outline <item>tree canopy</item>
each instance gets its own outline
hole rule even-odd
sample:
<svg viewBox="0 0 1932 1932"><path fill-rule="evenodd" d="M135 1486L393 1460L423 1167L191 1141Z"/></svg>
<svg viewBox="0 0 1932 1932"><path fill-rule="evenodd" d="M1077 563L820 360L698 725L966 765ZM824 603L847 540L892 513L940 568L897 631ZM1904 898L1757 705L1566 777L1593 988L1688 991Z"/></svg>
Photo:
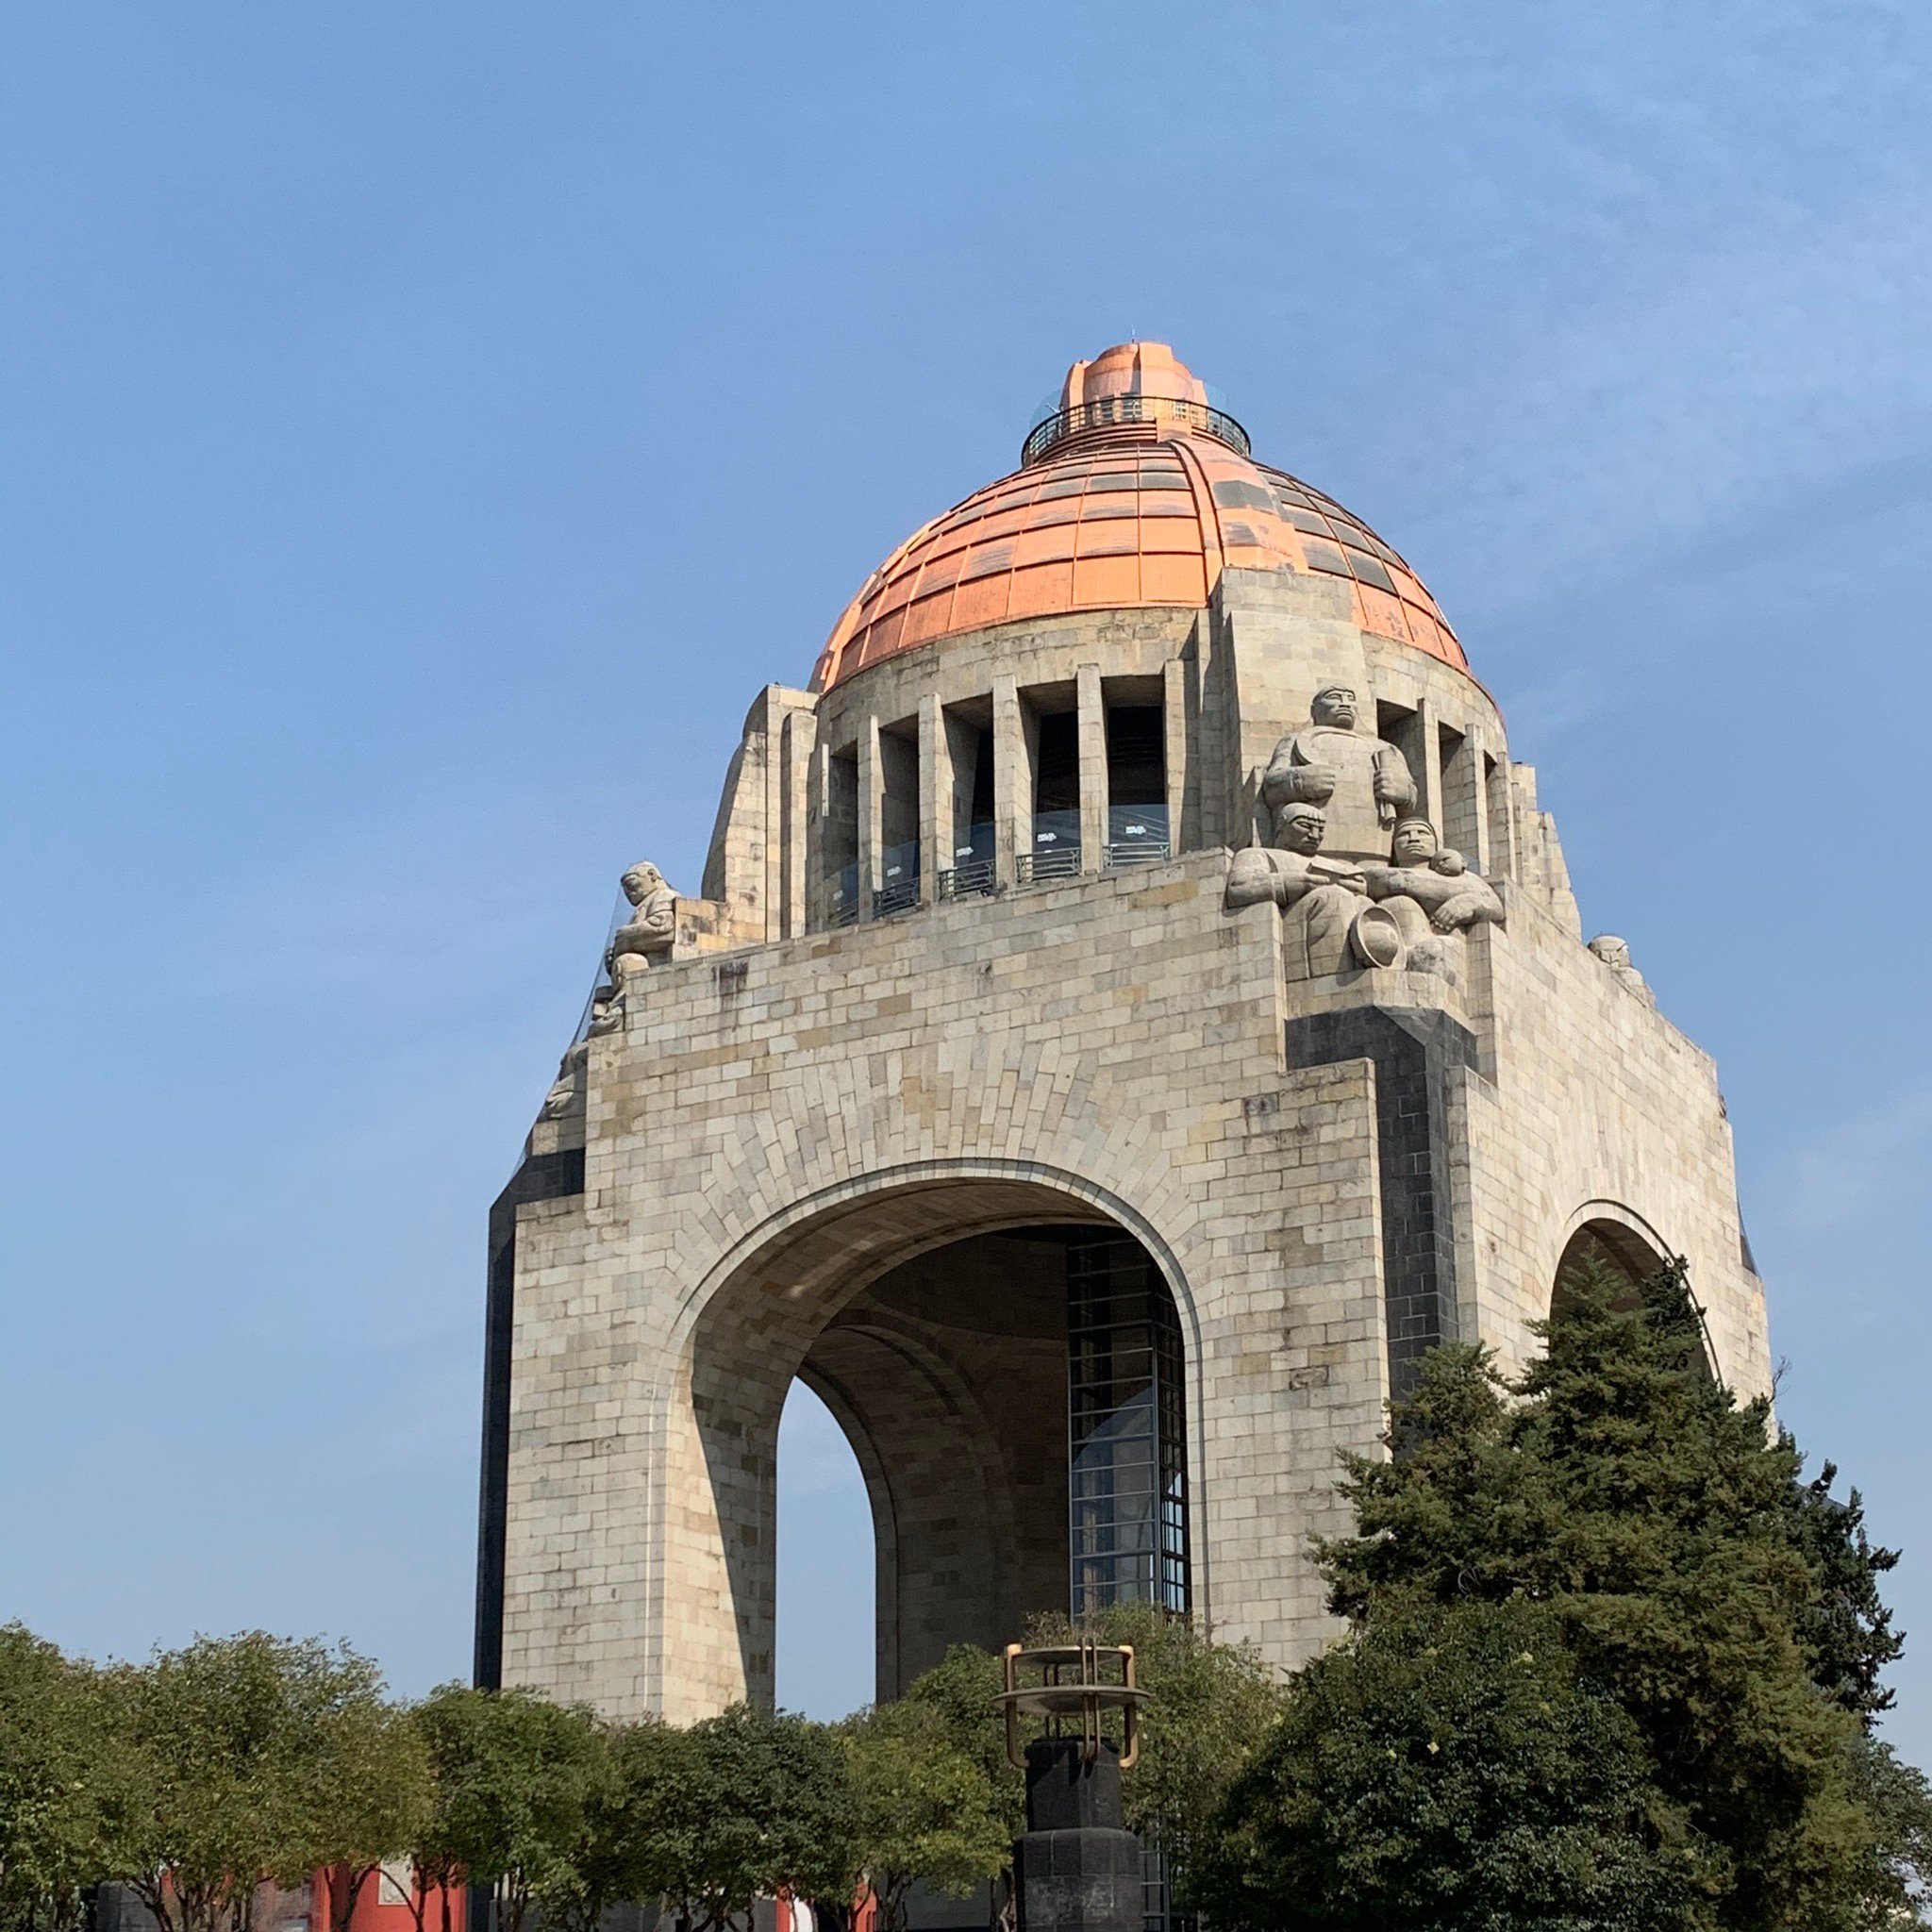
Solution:
<svg viewBox="0 0 1932 1932"><path fill-rule="evenodd" d="M14 1624L0 1627L0 1923L36 1923L64 1932L83 1923L85 1891L113 1863L134 1787L122 1754L99 1674Z"/></svg>
<svg viewBox="0 0 1932 1932"><path fill-rule="evenodd" d="M1004 1802L1006 1779L992 1780L981 1753L954 1737L934 1703L910 1698L862 1712L839 1727L851 1791L856 1876L874 1892L884 1932L903 1928L908 1893L917 1880L956 1898L967 1896L982 1882L1000 1874L1009 1860L1013 1833Z"/></svg>
<svg viewBox="0 0 1932 1932"><path fill-rule="evenodd" d="M664 1733L668 1749L655 1763L646 1806L658 1850L657 1883L695 1932L716 1932L747 1917L755 1899L786 1889L799 1896L843 1902L851 1897L858 1858L851 1789L841 1748L825 1728L792 1715L767 1716L741 1704L684 1730Z"/></svg>
<svg viewBox="0 0 1932 1932"><path fill-rule="evenodd" d="M1424 1932L1452 1927L1492 1932L1548 1926L1623 1932L1670 1932L1680 1925L1689 1873L1665 1820L1651 1816L1648 1764L1639 1731L1612 1699L1587 1687L1548 1607L1521 1600L1503 1605L1415 1606L1327 1652L1298 1674L1283 1723L1242 1773L1196 1884L1214 1924Z"/></svg>
<svg viewBox="0 0 1932 1932"><path fill-rule="evenodd" d="M1348 1640L1294 1679L1289 1718L1230 1798L1206 1889L1218 1924L1474 1926L1513 1924L1671 1925L1710 1932L1824 1932L1890 1923L1923 1885L1928 1801L1924 1783L1869 1733L1886 1699L1878 1675L1899 1650L1876 1587L1892 1556L1869 1544L1858 1502L1835 1503L1759 1402L1740 1405L1705 1369L1697 1315L1679 1264L1644 1284L1639 1296L1600 1268L1571 1283L1541 1355L1509 1384L1480 1347L1436 1350L1391 1420L1388 1459L1353 1459L1345 1482L1357 1530L1319 1551ZM1388 1861L1312 1858L1311 1819L1381 1815L1409 1761L1427 1829ZM1539 1821L1539 1858L1559 1847L1573 1890L1549 1883L1548 1862L1508 1867L1526 1890L1482 1903L1466 1881L1506 1800ZM1618 1871L1623 1918L1586 1905L1593 1874ZM1526 1703L1507 1660L1515 1653L1545 1687ZM1524 1617L1542 1634L1509 1648ZM1522 1773L1539 1763L1548 1774L1528 1791ZM1405 1744L1428 1732L1424 1762Z"/></svg>
<svg viewBox="0 0 1932 1932"><path fill-rule="evenodd" d="M452 1684L435 1690L412 1714L432 1768L434 1798L412 1846L419 1873L460 1874L469 1882L494 1890L505 1932L519 1932L533 1899L539 1892L561 1890L573 1882L572 1853L582 1844L595 1788L607 1773L607 1742L592 1714L582 1706L559 1705L524 1690L486 1690Z"/></svg>

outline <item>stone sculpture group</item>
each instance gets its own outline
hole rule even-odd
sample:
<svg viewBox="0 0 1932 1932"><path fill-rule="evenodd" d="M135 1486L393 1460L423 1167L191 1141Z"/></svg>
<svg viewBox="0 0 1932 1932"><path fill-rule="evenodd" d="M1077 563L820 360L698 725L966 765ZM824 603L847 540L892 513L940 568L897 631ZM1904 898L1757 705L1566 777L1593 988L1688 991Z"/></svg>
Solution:
<svg viewBox="0 0 1932 1932"><path fill-rule="evenodd" d="M1495 887L1470 867L1462 854L1442 845L1435 824L1413 811L1418 788L1397 746L1357 728L1355 691L1337 684L1315 694L1308 725L1279 740L1260 778L1258 791L1272 829L1272 842L1237 851L1231 858L1224 902L1230 910L1270 901L1282 910L1289 970L1300 978L1354 967L1457 974L1445 940L1484 923L1505 924L1507 911ZM1625 990L1653 1008L1657 1001L1622 938L1604 933L1588 947Z"/></svg>
<svg viewBox="0 0 1932 1932"><path fill-rule="evenodd" d="M1486 922L1503 924L1507 914L1497 891L1458 853L1442 846L1433 823L1413 813L1417 786L1398 747L1356 728L1357 694L1345 686L1331 686L1315 694L1309 725L1280 740L1260 779L1260 801L1271 816L1273 843L1238 851L1231 859L1224 902L1232 909L1270 900L1281 908L1291 968L1301 977L1338 970L1349 962L1363 968L1406 965L1411 971L1449 971L1451 963L1440 939Z"/></svg>

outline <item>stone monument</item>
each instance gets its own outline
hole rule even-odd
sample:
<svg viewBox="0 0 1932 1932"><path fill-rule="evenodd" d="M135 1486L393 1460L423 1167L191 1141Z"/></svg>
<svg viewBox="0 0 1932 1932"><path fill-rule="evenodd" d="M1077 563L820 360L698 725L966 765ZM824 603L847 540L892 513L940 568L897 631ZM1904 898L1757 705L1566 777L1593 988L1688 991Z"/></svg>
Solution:
<svg viewBox="0 0 1932 1932"><path fill-rule="evenodd" d="M650 965L669 956L673 947L675 930L676 896L656 865L642 860L625 871L620 887L633 908L633 916L614 933L607 952L604 969L613 983L620 983L624 974Z"/></svg>
<svg viewBox="0 0 1932 1932"><path fill-rule="evenodd" d="M805 685L767 684L749 706L696 892L633 866L605 978L587 925L586 978L609 990L574 1043L491 1218L475 1675L630 1716L688 1719L774 1694L777 1424L794 1382L819 1395L851 1442L874 1507L875 1690L890 1698L960 1641L997 1650L1030 1616L1141 1599L1199 1616L1288 1669L1335 1635L1308 1541L1349 1525L1334 1483L1342 1451L1374 1454L1388 1407L1435 1344L1479 1340L1511 1371L1531 1356L1565 1261L1593 1242L1633 1274L1682 1254L1707 1324L1712 1372L1745 1397L1771 1386L1765 1296L1743 1239L1731 1138L1714 1067L1607 938L1587 949L1556 824L1449 621L1398 551L1329 495L1265 459L1169 349L1142 341L1075 363L1012 471L924 522L858 588Z"/></svg>

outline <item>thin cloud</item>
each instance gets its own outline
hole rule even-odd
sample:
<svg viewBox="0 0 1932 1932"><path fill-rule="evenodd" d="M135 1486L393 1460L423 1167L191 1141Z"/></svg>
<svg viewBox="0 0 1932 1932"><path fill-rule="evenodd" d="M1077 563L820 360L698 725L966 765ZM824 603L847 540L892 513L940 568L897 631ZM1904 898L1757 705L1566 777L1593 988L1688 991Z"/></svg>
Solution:
<svg viewBox="0 0 1932 1932"><path fill-rule="evenodd" d="M1826 215L1794 209L1741 226L1729 242L1692 258L1674 250L1653 259L1591 309L1548 318L1538 339L1503 343L1488 376L1464 385L1435 430L1452 474L1487 479L1414 547L1456 560L1459 608L1488 601L1489 615L1546 594L1554 580L1628 567L1634 556L1680 547L1700 528L1737 518L1740 506L1919 446L1932 422L1932 192L1918 184Z"/></svg>
<svg viewBox="0 0 1932 1932"><path fill-rule="evenodd" d="M1843 1229L1877 1214L1895 1222L1902 1202L1925 1194L1932 1167L1932 1089L1922 1089L1896 1098L1881 1108L1840 1122L1795 1156L1784 1212L1793 1226L1814 1233Z"/></svg>

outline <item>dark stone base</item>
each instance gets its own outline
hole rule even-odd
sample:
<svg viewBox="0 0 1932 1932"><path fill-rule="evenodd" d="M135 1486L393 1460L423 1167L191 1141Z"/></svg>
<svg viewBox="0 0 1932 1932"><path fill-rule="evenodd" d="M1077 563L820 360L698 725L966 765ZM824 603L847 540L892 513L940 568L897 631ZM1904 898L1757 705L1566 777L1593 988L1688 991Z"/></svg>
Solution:
<svg viewBox="0 0 1932 1932"><path fill-rule="evenodd" d="M1141 1932L1143 1914L1141 1840L1124 1829L1087 1826L1070 1829L1029 1832L1016 1841L1014 1867L1020 1932Z"/></svg>

